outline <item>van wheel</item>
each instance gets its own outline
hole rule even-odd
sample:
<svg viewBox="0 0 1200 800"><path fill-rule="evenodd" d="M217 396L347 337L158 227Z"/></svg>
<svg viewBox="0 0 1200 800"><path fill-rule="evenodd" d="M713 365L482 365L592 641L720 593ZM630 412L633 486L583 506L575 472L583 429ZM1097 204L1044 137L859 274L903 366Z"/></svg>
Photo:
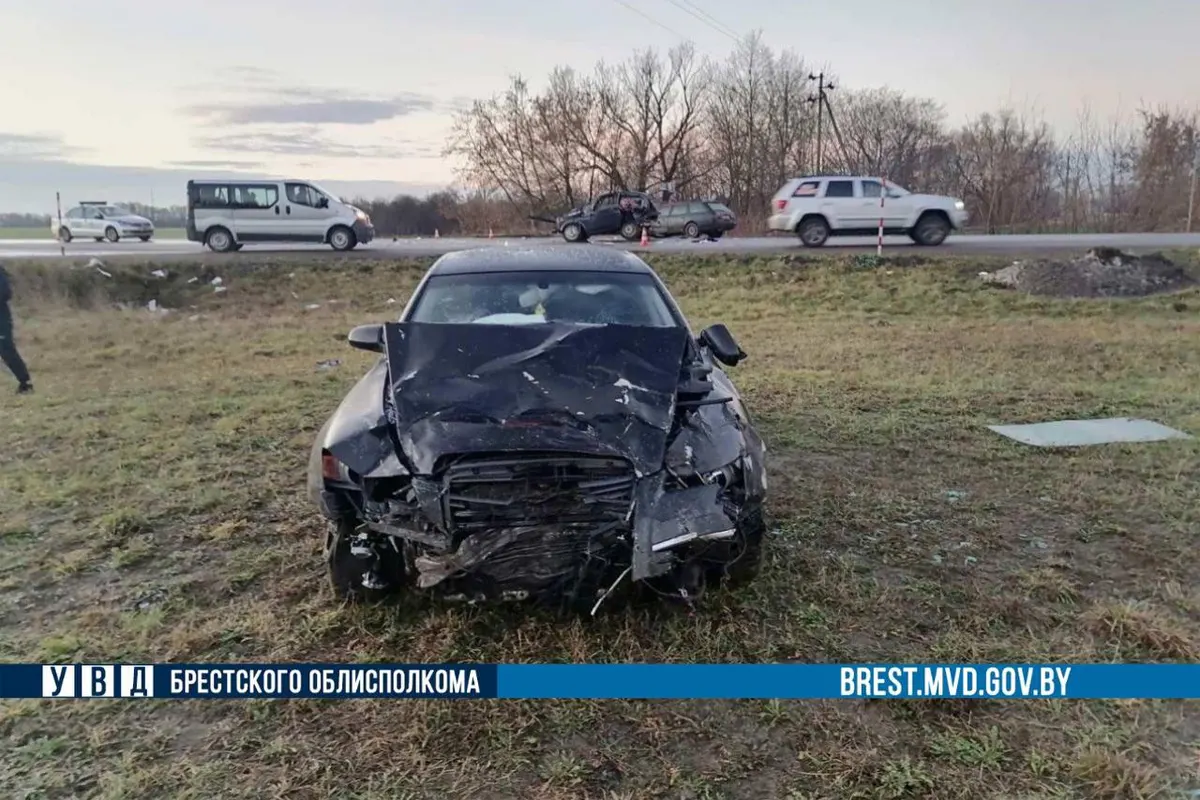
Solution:
<svg viewBox="0 0 1200 800"><path fill-rule="evenodd" d="M65 244L71 242L72 236L68 228L62 227L64 228L60 228L58 237L60 241Z"/></svg>
<svg viewBox="0 0 1200 800"><path fill-rule="evenodd" d="M119 233L115 227L110 226L105 229L104 238L111 243L115 243L119 241L120 238Z"/></svg>
<svg viewBox="0 0 1200 800"><path fill-rule="evenodd" d="M336 226L329 232L328 241L332 248L336 251L347 251L353 249L357 243L355 235L352 230L344 226Z"/></svg>
<svg viewBox="0 0 1200 800"><path fill-rule="evenodd" d="M831 233L828 224L823 217L814 216L801 221L797 229L798 234L802 244L806 247L818 247L823 246Z"/></svg>
<svg viewBox="0 0 1200 800"><path fill-rule="evenodd" d="M216 227L209 230L206 235L206 244L213 252L228 252L234 249L235 244L232 234L226 229L222 227Z"/></svg>

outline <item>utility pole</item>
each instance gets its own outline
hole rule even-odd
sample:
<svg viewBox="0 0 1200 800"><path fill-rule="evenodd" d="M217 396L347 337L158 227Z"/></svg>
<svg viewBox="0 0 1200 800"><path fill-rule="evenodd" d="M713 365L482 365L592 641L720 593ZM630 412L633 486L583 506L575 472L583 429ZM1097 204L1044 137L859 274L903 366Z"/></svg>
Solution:
<svg viewBox="0 0 1200 800"><path fill-rule="evenodd" d="M806 103L817 105L817 140L816 173L820 174L822 170L823 156L823 126L822 122L825 111L828 107L828 99L826 93L835 89L834 84L825 82L825 75L823 71L816 75L810 74L809 81L817 81L817 94L808 96ZM832 122L832 112L830 108L831 120Z"/></svg>
<svg viewBox="0 0 1200 800"><path fill-rule="evenodd" d="M1197 184L1197 174L1200 169L1200 141L1194 141L1193 146L1194 153L1192 162L1191 179L1188 208L1188 213L1186 231L1191 234L1193 227L1193 221Z"/></svg>

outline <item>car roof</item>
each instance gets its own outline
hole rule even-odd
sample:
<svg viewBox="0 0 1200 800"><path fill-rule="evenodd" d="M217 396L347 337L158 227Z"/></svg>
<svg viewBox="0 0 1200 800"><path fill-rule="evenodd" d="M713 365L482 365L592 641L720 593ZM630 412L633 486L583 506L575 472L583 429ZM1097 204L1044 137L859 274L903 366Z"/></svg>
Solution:
<svg viewBox="0 0 1200 800"><path fill-rule="evenodd" d="M448 253L439 258L430 268L429 275L435 275L527 271L578 271L653 274L651 267L631 253L611 248L584 244L570 245L552 245L529 247L486 247Z"/></svg>

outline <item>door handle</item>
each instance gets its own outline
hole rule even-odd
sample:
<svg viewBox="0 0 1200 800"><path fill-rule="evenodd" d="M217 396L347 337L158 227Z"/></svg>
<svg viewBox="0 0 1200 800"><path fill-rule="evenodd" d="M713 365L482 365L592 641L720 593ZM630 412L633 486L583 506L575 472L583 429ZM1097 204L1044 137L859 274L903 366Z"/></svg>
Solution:
<svg viewBox="0 0 1200 800"><path fill-rule="evenodd" d="M276 206L274 210L275 214L278 215L279 215L280 211L278 206Z"/></svg>
<svg viewBox="0 0 1200 800"><path fill-rule="evenodd" d="M285 209L286 212L289 216L291 212L290 207L291 206L286 206Z"/></svg>

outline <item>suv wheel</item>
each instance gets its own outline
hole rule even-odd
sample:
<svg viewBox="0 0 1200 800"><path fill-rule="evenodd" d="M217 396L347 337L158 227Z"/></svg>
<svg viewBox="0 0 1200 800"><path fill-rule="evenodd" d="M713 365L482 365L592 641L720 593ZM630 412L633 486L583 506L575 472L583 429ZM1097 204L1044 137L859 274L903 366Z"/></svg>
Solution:
<svg viewBox="0 0 1200 800"><path fill-rule="evenodd" d="M823 217L811 217L801 221L796 230L802 243L805 247L818 247L823 246L831 233L828 224Z"/></svg>
<svg viewBox="0 0 1200 800"><path fill-rule="evenodd" d="M918 244L924 246L937 246L942 244L950 233L950 226L948 221L942 214L934 212L927 212L920 217L910 236Z"/></svg>

